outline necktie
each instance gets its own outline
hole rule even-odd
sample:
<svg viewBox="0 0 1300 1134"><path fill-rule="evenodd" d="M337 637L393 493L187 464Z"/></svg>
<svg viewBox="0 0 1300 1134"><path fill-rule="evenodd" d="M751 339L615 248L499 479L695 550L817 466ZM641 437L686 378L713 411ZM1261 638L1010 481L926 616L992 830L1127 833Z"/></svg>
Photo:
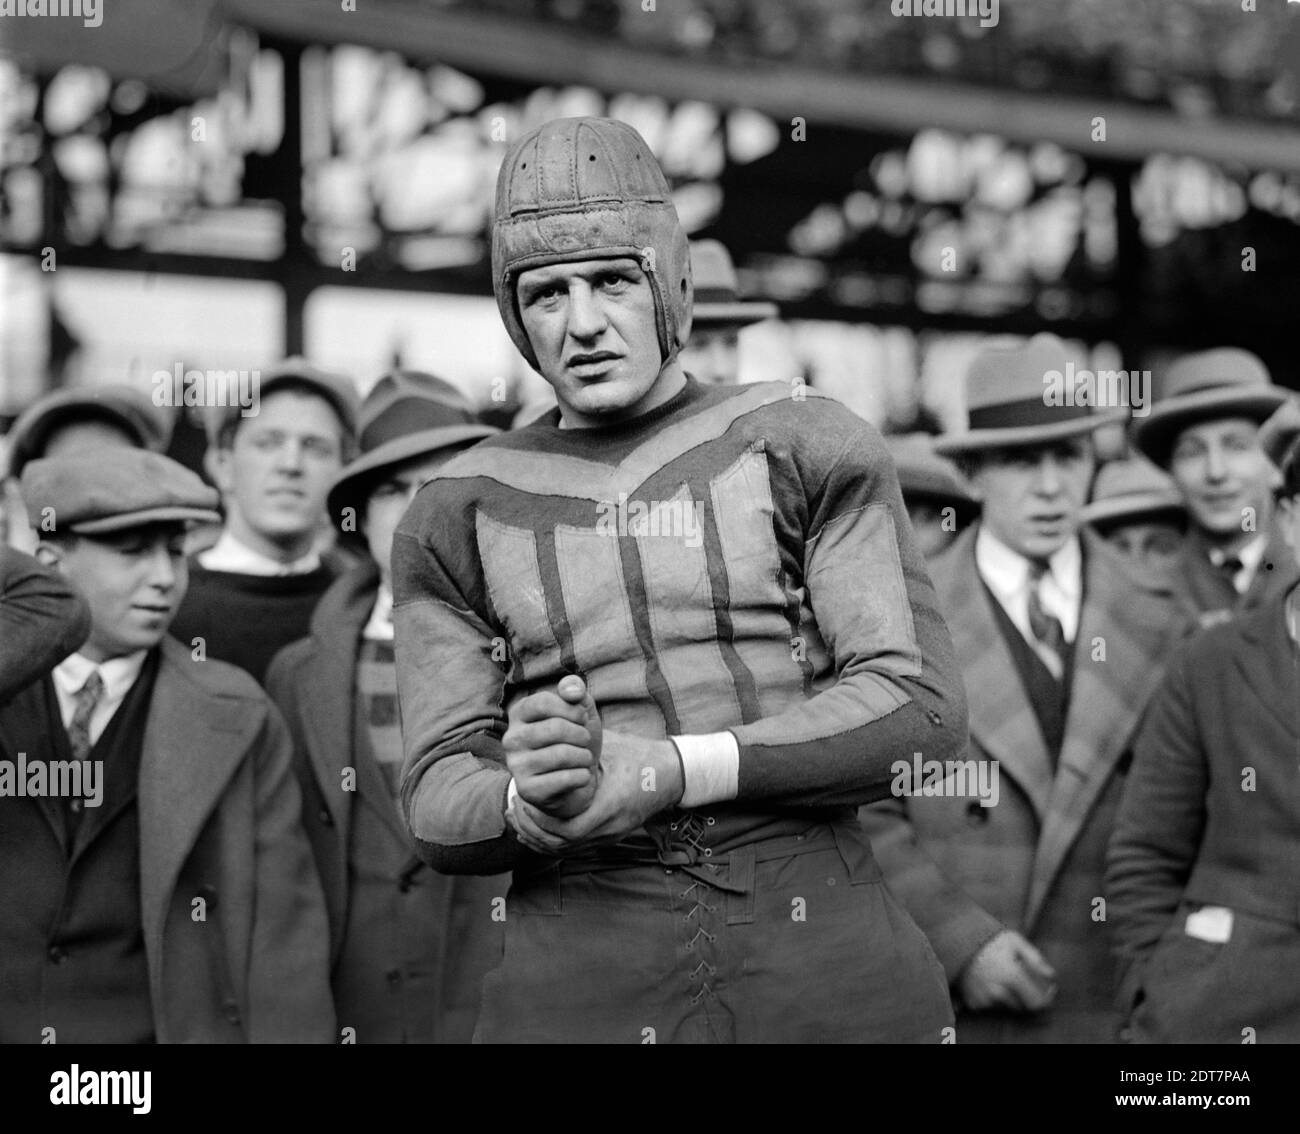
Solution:
<svg viewBox="0 0 1300 1134"><path fill-rule="evenodd" d="M75 759L85 761L93 747L90 736L90 722L96 707L104 694L104 683L98 669L92 671L84 685L74 696L75 710L67 731L70 748ZM69 846L74 841L84 802L80 798L72 797L66 801L65 820L67 827Z"/></svg>
<svg viewBox="0 0 1300 1134"><path fill-rule="evenodd" d="M1028 603L1028 616L1031 631L1038 643L1050 650L1050 657L1044 658L1045 663L1058 681L1063 677L1065 668L1066 646L1063 628L1059 620L1045 609L1042 603L1040 590L1044 576L1049 572L1046 560L1030 560Z"/></svg>
<svg viewBox="0 0 1300 1134"><path fill-rule="evenodd" d="M1226 558L1217 565L1217 572L1226 583L1229 589L1235 593L1239 593L1236 582L1236 577L1244 569L1244 563L1240 558L1234 555Z"/></svg>
<svg viewBox="0 0 1300 1134"><path fill-rule="evenodd" d="M67 731L70 748L75 759L85 760L91 750L90 723L93 713L104 693L104 683L98 669L92 671L84 685L74 696L75 710Z"/></svg>

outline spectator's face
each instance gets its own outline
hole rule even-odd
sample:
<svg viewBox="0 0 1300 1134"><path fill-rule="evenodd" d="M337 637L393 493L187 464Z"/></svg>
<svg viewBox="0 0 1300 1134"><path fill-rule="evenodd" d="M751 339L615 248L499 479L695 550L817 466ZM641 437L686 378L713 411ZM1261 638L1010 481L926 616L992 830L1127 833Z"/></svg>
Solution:
<svg viewBox="0 0 1300 1134"><path fill-rule="evenodd" d="M1080 511L1085 502L1095 466L1090 439L1083 437L1053 443L997 450L979 457L972 481L983 497L982 519L994 536L1026 558L1046 558L1057 551L1077 532Z"/></svg>
<svg viewBox="0 0 1300 1134"><path fill-rule="evenodd" d="M85 597L92 613L92 632L80 653L97 662L156 646L166 633L185 594L188 584L184 527L180 524L154 524L110 534L77 537L70 545L47 542L40 544L41 559L56 566Z"/></svg>
<svg viewBox="0 0 1300 1134"><path fill-rule="evenodd" d="M739 328L733 327L710 328L694 326L687 346L681 353L683 368L697 380L706 385L735 385L739 379Z"/></svg>
<svg viewBox="0 0 1300 1134"><path fill-rule="evenodd" d="M390 584L390 560L394 532L419 488L452 454L446 450L429 456L418 457L382 472L383 479L372 488L367 499L363 527L371 556L379 567L384 582Z"/></svg>
<svg viewBox="0 0 1300 1134"><path fill-rule="evenodd" d="M261 400L259 413L240 422L229 449L219 450L212 470L230 511L230 521L275 544L291 544L315 532L322 521L329 486L342 465L341 424L332 407L319 396L287 390L274 392Z"/></svg>
<svg viewBox="0 0 1300 1134"><path fill-rule="evenodd" d="M1104 533L1104 537L1117 550L1138 564L1156 571L1164 571L1171 567L1180 552L1184 536L1184 528L1175 522L1147 519L1116 525Z"/></svg>
<svg viewBox="0 0 1300 1134"><path fill-rule="evenodd" d="M42 452L42 457L51 458L66 455L78 455L90 449L108 446L137 447L137 441L124 429L108 421L92 419L81 421L69 421L56 427L47 436Z"/></svg>
<svg viewBox="0 0 1300 1134"><path fill-rule="evenodd" d="M658 404L654 396L662 365L651 284L633 258L619 258L550 265L522 272L517 282L517 295L521 319L544 377L551 384L569 422L584 427L631 417Z"/></svg>
<svg viewBox="0 0 1300 1134"><path fill-rule="evenodd" d="M1193 523L1211 536L1226 538L1251 529L1246 525L1249 517L1257 531L1269 517L1272 480L1276 473L1257 442L1258 425L1248 418L1227 418L1191 425L1181 432L1173 448L1169 470L1183 495Z"/></svg>
<svg viewBox="0 0 1300 1134"><path fill-rule="evenodd" d="M905 501L918 546L923 556L928 559L938 554L954 541L957 534L955 510L945 513L945 507L936 501L925 498L912 498Z"/></svg>

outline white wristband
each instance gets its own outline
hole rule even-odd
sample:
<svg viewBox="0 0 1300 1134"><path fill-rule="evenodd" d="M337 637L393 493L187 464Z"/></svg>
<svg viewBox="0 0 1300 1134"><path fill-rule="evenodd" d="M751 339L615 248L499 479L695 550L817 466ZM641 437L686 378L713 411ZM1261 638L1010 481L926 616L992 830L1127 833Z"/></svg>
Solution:
<svg viewBox="0 0 1300 1134"><path fill-rule="evenodd" d="M735 799L738 789L739 748L737 740L730 731L720 733L676 736L670 738L676 746L682 760L684 785L680 806L685 809Z"/></svg>

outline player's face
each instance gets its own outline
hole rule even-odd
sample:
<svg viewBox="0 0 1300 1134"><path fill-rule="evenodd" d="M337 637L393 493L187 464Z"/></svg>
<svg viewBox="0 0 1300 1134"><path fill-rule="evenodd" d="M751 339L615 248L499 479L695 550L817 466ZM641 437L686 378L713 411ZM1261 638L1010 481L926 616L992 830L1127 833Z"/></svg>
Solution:
<svg viewBox="0 0 1300 1134"><path fill-rule="evenodd" d="M538 360L540 372L553 387L567 423L583 427L624 420L652 408L672 395L660 379L667 379L657 334L655 302L649 281L634 258L614 258L550 265L521 272L516 287L521 320Z"/></svg>
<svg viewBox="0 0 1300 1134"><path fill-rule="evenodd" d="M1055 553L1075 534L1094 470L1094 459L1089 438L1073 438L1049 444L1019 447L993 452L982 457L972 480L984 498L983 521L1004 544L1027 558L1045 558Z"/></svg>
<svg viewBox="0 0 1300 1134"><path fill-rule="evenodd" d="M1209 535L1224 538L1241 535L1245 530L1261 530L1269 514L1273 469L1258 442L1258 425L1248 418L1229 418L1195 424L1183 430L1176 442L1172 453L1170 471L1184 497L1193 522ZM1247 527L1248 518L1254 523Z"/></svg>

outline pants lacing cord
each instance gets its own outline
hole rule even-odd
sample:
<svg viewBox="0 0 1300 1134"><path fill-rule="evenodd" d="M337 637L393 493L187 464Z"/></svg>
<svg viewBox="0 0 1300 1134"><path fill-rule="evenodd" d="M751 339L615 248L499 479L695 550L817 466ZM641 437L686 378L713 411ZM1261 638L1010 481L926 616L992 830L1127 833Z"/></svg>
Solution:
<svg viewBox="0 0 1300 1134"><path fill-rule="evenodd" d="M670 823L670 830L676 833L697 853L706 859L712 857L712 849L703 845L703 839L706 827L715 825L716 819L711 816L701 816L691 811L682 819Z"/></svg>

